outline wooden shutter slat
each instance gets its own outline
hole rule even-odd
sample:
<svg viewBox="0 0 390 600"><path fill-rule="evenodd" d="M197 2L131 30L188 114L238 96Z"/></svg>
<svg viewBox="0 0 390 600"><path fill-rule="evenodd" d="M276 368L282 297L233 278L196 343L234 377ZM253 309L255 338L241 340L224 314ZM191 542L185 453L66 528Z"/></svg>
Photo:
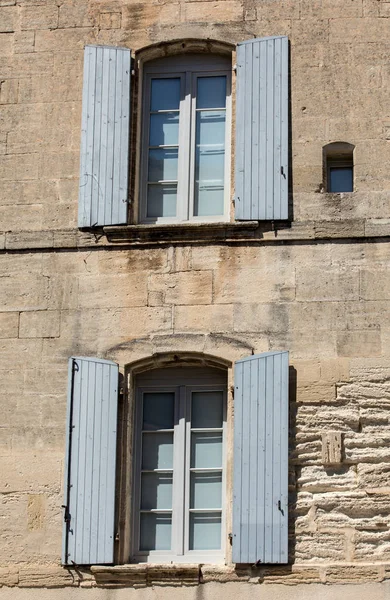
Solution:
<svg viewBox="0 0 390 600"><path fill-rule="evenodd" d="M237 101L236 124L236 181L235 204L237 220L275 220L288 218L288 38L282 36L245 41L237 45Z"/></svg>
<svg viewBox="0 0 390 600"><path fill-rule="evenodd" d="M118 371L118 365L110 361L91 358L71 358L69 364L69 378L67 428L68 435L65 476L65 506L69 521L64 523L63 548L63 564L105 564L113 562L114 535L116 443L117 420Z"/></svg>
<svg viewBox="0 0 390 600"><path fill-rule="evenodd" d="M288 484L288 352L271 352L237 361L235 367L234 426L233 527L233 561L237 563L288 563L288 504L287 500Z"/></svg>
<svg viewBox="0 0 390 600"><path fill-rule="evenodd" d="M88 227L126 223L127 219L128 176L129 158L130 94L131 64L131 54L129 49L98 46L86 46L84 56L84 69L80 171L79 204L79 227Z"/></svg>

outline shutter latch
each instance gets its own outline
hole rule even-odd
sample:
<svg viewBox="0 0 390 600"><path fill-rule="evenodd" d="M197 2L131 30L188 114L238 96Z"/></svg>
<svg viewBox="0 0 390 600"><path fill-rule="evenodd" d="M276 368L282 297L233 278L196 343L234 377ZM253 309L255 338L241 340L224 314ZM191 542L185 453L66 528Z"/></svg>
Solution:
<svg viewBox="0 0 390 600"><path fill-rule="evenodd" d="M284 168L282 165L280 168L280 172L282 176L286 179L286 175L284 169Z"/></svg>
<svg viewBox="0 0 390 600"><path fill-rule="evenodd" d="M67 505L63 505L61 506L64 510L64 522L69 523L70 523L71 518L70 515Z"/></svg>
<svg viewBox="0 0 390 600"><path fill-rule="evenodd" d="M281 506L281 500L279 500L278 503L278 509L282 514L284 517L284 511Z"/></svg>

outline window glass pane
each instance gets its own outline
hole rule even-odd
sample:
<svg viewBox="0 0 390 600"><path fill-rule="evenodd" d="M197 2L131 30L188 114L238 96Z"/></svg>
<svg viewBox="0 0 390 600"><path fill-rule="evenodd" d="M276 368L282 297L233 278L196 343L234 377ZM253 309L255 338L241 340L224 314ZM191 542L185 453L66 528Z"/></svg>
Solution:
<svg viewBox="0 0 390 600"><path fill-rule="evenodd" d="M147 216L150 217L172 217L176 216L177 188L177 184L164 184L158 185L148 185Z"/></svg>
<svg viewBox="0 0 390 600"><path fill-rule="evenodd" d="M141 515L140 532L140 551L155 550L171 550L171 523L172 519L169 513L165 514L143 513Z"/></svg>
<svg viewBox="0 0 390 600"><path fill-rule="evenodd" d="M146 470L161 469L172 469L173 465L173 433L143 433L142 456L142 469Z"/></svg>
<svg viewBox="0 0 390 600"><path fill-rule="evenodd" d="M353 192L353 171L352 167L330 167L330 192Z"/></svg>
<svg viewBox="0 0 390 600"><path fill-rule="evenodd" d="M194 213L194 216L216 216L224 214L224 188L220 185L215 186L196 183L195 184Z"/></svg>
<svg viewBox="0 0 390 600"><path fill-rule="evenodd" d="M172 509L172 474L147 473L143 473L141 481L141 509Z"/></svg>
<svg viewBox="0 0 390 600"><path fill-rule="evenodd" d="M200 188L206 189L213 186L218 185L223 189L224 177L224 149L198 147L196 154L196 172L195 176Z"/></svg>
<svg viewBox="0 0 390 600"><path fill-rule="evenodd" d="M225 158L225 111L198 111L196 117L195 185L194 204L194 216L223 215L224 211L224 180Z"/></svg>
<svg viewBox="0 0 390 600"><path fill-rule="evenodd" d="M190 497L190 508L201 509L206 508L220 508L222 504L222 473L220 472L205 473L191 472Z"/></svg>
<svg viewBox="0 0 390 600"><path fill-rule="evenodd" d="M173 429L174 425L174 402L175 396L174 392L149 392L143 394L143 430Z"/></svg>
<svg viewBox="0 0 390 600"><path fill-rule="evenodd" d="M211 77L198 77L197 82L197 108L224 108L226 105L226 76L213 76Z"/></svg>
<svg viewBox="0 0 390 600"><path fill-rule="evenodd" d="M197 111L196 118L196 134L197 144L202 145L211 146L212 150L216 145L219 150L224 150L225 138L225 129L226 115L225 111Z"/></svg>
<svg viewBox="0 0 390 600"><path fill-rule="evenodd" d="M161 78L157 79L152 79L151 84L151 111L166 110L179 109L180 99L180 78Z"/></svg>
<svg viewBox="0 0 390 600"><path fill-rule="evenodd" d="M172 148L168 149L153 149L149 150L149 170L148 181L171 180L177 180L178 152L178 148Z"/></svg>
<svg viewBox="0 0 390 600"><path fill-rule="evenodd" d="M149 146L174 145L178 145L179 121L179 113L163 113L159 114L151 114L150 120Z"/></svg>
<svg viewBox="0 0 390 600"><path fill-rule="evenodd" d="M206 391L204 392L192 392L191 423L191 428L221 428L223 423L223 391Z"/></svg>
<svg viewBox="0 0 390 600"><path fill-rule="evenodd" d="M219 513L201 513L203 514L190 513L190 523L189 550L204 550L221 549L221 517Z"/></svg>
<svg viewBox="0 0 390 600"><path fill-rule="evenodd" d="M218 468L222 467L222 433L193 433L191 435L191 468Z"/></svg>

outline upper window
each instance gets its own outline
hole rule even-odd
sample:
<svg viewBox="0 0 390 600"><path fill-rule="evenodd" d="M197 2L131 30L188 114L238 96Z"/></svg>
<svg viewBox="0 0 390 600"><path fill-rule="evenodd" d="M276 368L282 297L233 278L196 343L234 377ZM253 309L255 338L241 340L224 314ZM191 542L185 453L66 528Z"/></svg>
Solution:
<svg viewBox="0 0 390 600"><path fill-rule="evenodd" d="M230 191L231 125L231 46L210 40L185 40L179 43L160 43L152 48L140 50L133 62L130 49L99 46L85 46L84 65L81 148L80 152L79 227L98 227L131 223L161 224L172 223L227 222L233 217L238 221L267 221L289 219L288 196L289 172L288 164L289 84L288 38L283 35L240 42L236 48L235 105L235 171L234 192ZM133 73L139 67L140 87L139 103L135 102ZM169 56L148 61L146 57L163 52ZM204 53L191 53L191 48L204 48Z"/></svg>
<svg viewBox="0 0 390 600"><path fill-rule="evenodd" d="M134 459L133 556L136 561L167 562L208 562L223 561L225 541L224 530L225 461L224 457L226 412L226 375L221 370L189 368L152 371L139 378L136 406Z"/></svg>
<svg viewBox="0 0 390 600"><path fill-rule="evenodd" d="M335 142L325 146L323 150L324 156L324 166L325 188L327 192L335 193L348 192L353 192L353 155L354 145L344 142Z"/></svg>
<svg viewBox="0 0 390 600"><path fill-rule="evenodd" d="M231 59L225 56L213 55L185 55L154 60L146 64L143 77L142 132L140 183L140 216L143 223L224 220L228 218L229 207L231 104Z"/></svg>

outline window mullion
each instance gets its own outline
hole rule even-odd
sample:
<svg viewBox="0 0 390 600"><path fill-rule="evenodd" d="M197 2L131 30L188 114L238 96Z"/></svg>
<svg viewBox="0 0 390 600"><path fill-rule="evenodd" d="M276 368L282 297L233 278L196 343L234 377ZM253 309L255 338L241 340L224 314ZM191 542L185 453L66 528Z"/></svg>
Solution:
<svg viewBox="0 0 390 600"><path fill-rule="evenodd" d="M188 88L188 80L187 73L184 73L181 78L181 84L182 88L180 104L179 137L178 181L177 198L177 211L176 215L179 221L184 221L188 219L188 174L189 152L189 141L190 129L189 125L190 119L190 91Z"/></svg>
<svg viewBox="0 0 390 600"><path fill-rule="evenodd" d="M188 197L188 219L191 220L194 214L194 198L195 176L195 153L196 149L195 145L196 131L196 92L197 76L192 73L187 73L187 77L190 82L191 93L190 96L191 100L190 104L191 110L191 114L189 120L189 129L190 129L188 137L189 152L188 169L189 174Z"/></svg>
<svg viewBox="0 0 390 600"><path fill-rule="evenodd" d="M186 418L185 420L185 398L183 398L183 386L177 388L176 395L175 428L174 465L173 501L172 544L173 553L179 556L184 554L183 544L184 512L184 486L185 488L184 473L185 437Z"/></svg>
<svg viewBox="0 0 390 600"><path fill-rule="evenodd" d="M190 515L189 511L190 503L190 487L191 443L191 389L185 386L186 425L186 430L185 461L184 465L185 485L184 510L185 514L183 535L184 545L184 552L188 554L189 546L189 519Z"/></svg>

